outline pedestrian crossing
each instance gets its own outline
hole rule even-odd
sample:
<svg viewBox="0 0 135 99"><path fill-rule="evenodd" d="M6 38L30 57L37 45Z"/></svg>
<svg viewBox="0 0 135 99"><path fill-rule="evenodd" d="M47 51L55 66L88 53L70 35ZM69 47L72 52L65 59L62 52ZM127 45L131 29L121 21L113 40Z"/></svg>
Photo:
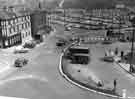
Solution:
<svg viewBox="0 0 135 99"><path fill-rule="evenodd" d="M114 64L113 68L117 71L116 72L124 77L125 76L129 81L134 82L135 81L135 77L128 73L122 68L120 66L119 67L117 63L112 63Z"/></svg>

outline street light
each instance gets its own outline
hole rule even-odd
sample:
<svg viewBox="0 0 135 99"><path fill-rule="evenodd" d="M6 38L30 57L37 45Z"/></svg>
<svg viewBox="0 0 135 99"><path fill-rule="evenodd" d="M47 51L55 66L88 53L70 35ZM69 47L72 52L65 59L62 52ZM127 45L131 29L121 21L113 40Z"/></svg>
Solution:
<svg viewBox="0 0 135 99"><path fill-rule="evenodd" d="M134 39L135 33L134 35L135 31L135 28L134 30L135 24L135 16L131 18L130 17L130 21L132 25L133 29L132 35L132 39L130 40L132 40L131 53L130 66L130 72L132 72L133 67L132 63L134 55Z"/></svg>

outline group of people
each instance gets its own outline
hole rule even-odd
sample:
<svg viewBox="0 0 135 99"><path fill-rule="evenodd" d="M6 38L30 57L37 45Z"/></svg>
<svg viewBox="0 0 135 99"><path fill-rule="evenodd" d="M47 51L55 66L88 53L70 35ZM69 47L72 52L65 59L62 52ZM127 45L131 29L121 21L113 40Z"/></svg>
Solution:
<svg viewBox="0 0 135 99"><path fill-rule="evenodd" d="M106 51L105 52L105 56L115 56L116 54L116 57L119 53L119 50L117 46L114 51L110 49ZM124 51L120 51L120 56L123 57L124 55Z"/></svg>

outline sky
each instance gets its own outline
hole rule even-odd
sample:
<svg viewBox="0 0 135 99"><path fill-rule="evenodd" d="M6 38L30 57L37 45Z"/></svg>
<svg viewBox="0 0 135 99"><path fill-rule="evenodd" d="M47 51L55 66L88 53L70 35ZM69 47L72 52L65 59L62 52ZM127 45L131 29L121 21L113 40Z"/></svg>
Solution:
<svg viewBox="0 0 135 99"><path fill-rule="evenodd" d="M114 6L114 4L119 0L64 0L65 1L63 6L67 8L67 7L71 7L80 8L78 7L83 8L97 8L95 7L100 8L106 8ZM43 6L53 8L51 7L56 8L56 6L58 6L61 1L64 1L62 0L4 0L0 0L0 6L4 5L3 1L4 2L8 2L4 4L6 4L10 5L11 3L11 5L18 4L22 4L23 2L24 1L25 4L30 6L30 7L39 4L36 2L40 1L44 3L42 3ZM125 0L124 2L127 2L133 5L135 5L135 0ZM118 1L122 1L124 0L120 0ZM134 3L132 2L134 1Z"/></svg>

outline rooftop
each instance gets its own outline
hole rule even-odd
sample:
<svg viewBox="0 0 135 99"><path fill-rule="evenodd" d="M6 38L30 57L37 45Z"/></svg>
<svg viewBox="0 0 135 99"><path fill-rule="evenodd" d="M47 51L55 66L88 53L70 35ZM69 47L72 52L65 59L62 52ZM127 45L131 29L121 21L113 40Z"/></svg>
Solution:
<svg viewBox="0 0 135 99"><path fill-rule="evenodd" d="M0 11L0 19L4 20L7 19L5 20L11 19L17 17L28 15L32 13L33 11L31 9L27 8L19 7L21 8L16 7L18 8L10 7L3 7L5 8L1 8Z"/></svg>

